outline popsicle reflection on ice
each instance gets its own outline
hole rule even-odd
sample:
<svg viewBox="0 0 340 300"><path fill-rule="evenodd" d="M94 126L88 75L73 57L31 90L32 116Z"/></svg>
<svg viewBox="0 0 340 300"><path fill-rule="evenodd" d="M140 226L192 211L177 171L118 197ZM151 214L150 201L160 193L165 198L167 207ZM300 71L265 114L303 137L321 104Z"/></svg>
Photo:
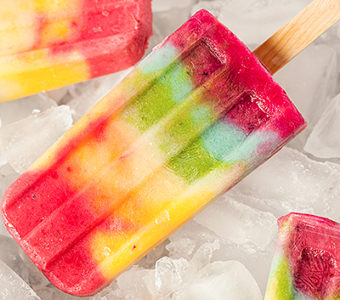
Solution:
<svg viewBox="0 0 340 300"><path fill-rule="evenodd" d="M3 198L2 211L7 228L38 267L55 286L69 293L79 295L93 294L130 266L197 213L214 197L232 186L253 169L273 154L305 126L304 120L285 94L251 52L225 27L206 11L202 10L197 13L179 29L161 44L50 149L8 189Z"/></svg>
<svg viewBox="0 0 340 300"><path fill-rule="evenodd" d="M13 0L9 1L0 1L0 102L6 101L40 92L44 90L55 89L66 85L115 72L132 66L142 57L147 46L148 39L152 32L151 0L24 0Z"/></svg>

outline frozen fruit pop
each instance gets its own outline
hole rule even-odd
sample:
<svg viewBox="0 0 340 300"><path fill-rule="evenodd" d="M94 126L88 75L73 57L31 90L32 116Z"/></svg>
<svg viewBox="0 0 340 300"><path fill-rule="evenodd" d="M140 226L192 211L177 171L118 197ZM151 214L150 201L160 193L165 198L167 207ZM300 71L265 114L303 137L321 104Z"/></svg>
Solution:
<svg viewBox="0 0 340 300"><path fill-rule="evenodd" d="M271 273L268 282L267 290L265 298L267 300L299 299L312 300L335 300L340 299L340 224L325 218L311 215L295 213L282 217L278 220L279 234L276 252L274 256Z"/></svg>
<svg viewBox="0 0 340 300"><path fill-rule="evenodd" d="M9 100L60 87L118 71L134 65L144 54L148 39L152 32L151 0L12 0L0 3L0 102Z"/></svg>
<svg viewBox="0 0 340 300"><path fill-rule="evenodd" d="M262 162L267 159L295 135L304 128L305 122L280 86L274 82L271 76L244 44L210 14L203 10L197 13L161 44L146 58L114 89L108 94L8 189L3 198L2 211L7 228L31 259L53 284L66 292L77 295L93 294L130 266L206 206L210 200L231 187Z"/></svg>

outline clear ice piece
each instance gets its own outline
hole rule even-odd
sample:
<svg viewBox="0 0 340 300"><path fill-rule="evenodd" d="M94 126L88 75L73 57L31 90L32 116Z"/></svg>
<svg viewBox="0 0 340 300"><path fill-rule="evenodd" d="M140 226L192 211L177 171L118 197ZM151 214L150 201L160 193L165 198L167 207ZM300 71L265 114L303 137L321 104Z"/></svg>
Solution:
<svg viewBox="0 0 340 300"><path fill-rule="evenodd" d="M58 106L53 100L45 98L39 95L32 96L8 102L0 103L0 116L2 127L14 122L18 121L29 116L34 112L40 112L44 111L49 108Z"/></svg>
<svg viewBox="0 0 340 300"><path fill-rule="evenodd" d="M292 211L296 211L314 214L316 213L337 219L340 215L340 206L339 202L340 194L340 165L329 162L318 162L311 159L302 153L289 147L285 147L265 164L261 166L237 185L233 190L245 195L261 200L266 206L278 216L286 214Z"/></svg>
<svg viewBox="0 0 340 300"><path fill-rule="evenodd" d="M193 13L201 9L205 9L217 16L219 20L233 32L245 43L249 46L256 46L263 42L289 21L292 18L310 2L309 0L294 0L276 1L266 0L262 1L256 0L229 0L227 1L202 1L195 5L192 12Z"/></svg>
<svg viewBox="0 0 340 300"><path fill-rule="evenodd" d="M29 287L27 283L4 263L0 260L0 300L36 300L40 299L33 290Z"/></svg>
<svg viewBox="0 0 340 300"><path fill-rule="evenodd" d="M74 121L77 121L99 101L103 97L125 77L131 70L131 67L129 69L105 76L88 81L72 85L68 87L68 92L70 96L71 100L66 102L67 105L70 106L73 116Z"/></svg>
<svg viewBox="0 0 340 300"><path fill-rule="evenodd" d="M175 294L172 298L174 300L204 300L208 299L221 300L229 299L236 300L259 300L263 299L261 292L255 280L245 266L236 261L228 261L224 262L220 261L216 261L206 266L198 272L197 277L191 284L189 284Z"/></svg>
<svg viewBox="0 0 340 300"><path fill-rule="evenodd" d="M308 152L317 157L324 158L340 158L340 131L339 133L340 125L340 94L335 97L327 107L316 124L307 140L304 150Z"/></svg>
<svg viewBox="0 0 340 300"><path fill-rule="evenodd" d="M34 114L26 118L6 126L0 129L0 148L9 163L14 169L16 172L21 173L24 171L39 157L64 133L72 126L72 117L71 112L68 106L58 106L60 107L51 108L43 112Z"/></svg>
<svg viewBox="0 0 340 300"><path fill-rule="evenodd" d="M285 90L305 119L308 125L306 129L294 139L290 143L291 146L298 149L302 149L312 128L317 122L330 101L335 94L337 73L337 59L335 50L326 45L311 45L302 52L286 66L275 74L274 78Z"/></svg>
<svg viewBox="0 0 340 300"><path fill-rule="evenodd" d="M244 247L247 251L254 252L258 249L265 250L270 244L274 238L277 231L276 224L276 219L274 215L268 212L261 211L234 200L226 193L222 198L217 200L204 211L195 218L195 221L216 233L220 237L226 242L235 244Z"/></svg>

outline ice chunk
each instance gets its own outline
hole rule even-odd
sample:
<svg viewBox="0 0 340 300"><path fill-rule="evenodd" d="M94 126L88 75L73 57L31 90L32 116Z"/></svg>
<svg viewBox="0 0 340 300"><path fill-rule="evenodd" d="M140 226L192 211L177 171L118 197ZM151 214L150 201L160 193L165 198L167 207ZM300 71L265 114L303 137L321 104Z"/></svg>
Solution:
<svg viewBox="0 0 340 300"><path fill-rule="evenodd" d="M134 300L134 299L147 300L152 299L152 296L150 292L147 287L145 278L149 278L153 281L152 275L150 276L146 276L152 273L154 275L153 270L140 268L136 266L134 266L126 272L119 276L116 283L117 285L116 289L112 293L107 296L107 299L116 299L112 297L115 296L123 298L121 299ZM112 287L109 288L112 289Z"/></svg>
<svg viewBox="0 0 340 300"><path fill-rule="evenodd" d="M149 42L150 48L152 48L173 32L185 22L189 18L193 3L197 0L154 0L152 1L153 19L153 27L154 33Z"/></svg>
<svg viewBox="0 0 340 300"><path fill-rule="evenodd" d="M335 50L325 45L312 45L307 48L286 66L277 73L274 77L282 86L304 117L309 126L297 137L290 143L293 147L301 149L304 145L311 130L318 120L335 93L337 73L337 60Z"/></svg>
<svg viewBox="0 0 340 300"><path fill-rule="evenodd" d="M166 248L169 241L167 240L166 240L150 252L138 262L138 266L145 268L150 268L154 267L157 260L164 256L166 256L168 255L168 251Z"/></svg>
<svg viewBox="0 0 340 300"><path fill-rule="evenodd" d="M7 188L19 175L9 164L3 165L5 166L0 167L0 199Z"/></svg>
<svg viewBox="0 0 340 300"><path fill-rule="evenodd" d="M182 8L191 7L193 3L194 5L195 0L174 0L170 1L166 0L153 0L152 4L152 8L153 12L166 11L168 11L172 9Z"/></svg>
<svg viewBox="0 0 340 300"><path fill-rule="evenodd" d="M20 247L18 251L21 261L21 267L25 269L25 276L23 276L19 273L22 278L24 278L37 293L39 296L39 290L51 284L49 282L47 279L43 274L29 258Z"/></svg>
<svg viewBox="0 0 340 300"><path fill-rule="evenodd" d="M67 86L54 90L47 91L40 94L41 97L46 97L47 99L52 100L59 104L62 104L64 100L67 96L70 88L72 87L70 86Z"/></svg>
<svg viewBox="0 0 340 300"><path fill-rule="evenodd" d="M7 162L6 158L5 158L4 154L0 149L0 168L6 164ZM0 130L1 128L1 118L0 120ZM0 190L0 194L1 196L1 192Z"/></svg>
<svg viewBox="0 0 340 300"><path fill-rule="evenodd" d="M7 162L7 161L2 152L0 152L0 167L4 166Z"/></svg>
<svg viewBox="0 0 340 300"><path fill-rule="evenodd" d="M101 293L102 300L118 299L141 300L146 300L171 299L171 295L182 288L184 284L191 281L195 273L206 265L210 263L214 253L220 246L218 241L202 243L198 245L193 241L195 247L197 246L197 250L192 252L186 258L182 257L182 253L178 255L181 257L175 257L181 248L184 252L187 247L181 247L181 241L176 239L176 242L168 242L155 252L164 251L163 248L176 248L175 255L169 250L170 256L164 256L156 260L153 268L146 269L139 266L140 264L134 266L119 276L114 285L108 288ZM158 256L156 252L152 257L156 258ZM197 228L203 228L199 224Z"/></svg>
<svg viewBox="0 0 340 300"><path fill-rule="evenodd" d="M4 263L0 260L0 300L7 300L9 299L14 300L33 300L40 299L33 290L29 287L27 283L22 279L12 270Z"/></svg>
<svg viewBox="0 0 340 300"><path fill-rule="evenodd" d="M0 220L0 237L3 236L9 236L9 234L3 222L2 217Z"/></svg>
<svg viewBox="0 0 340 300"><path fill-rule="evenodd" d="M242 193L260 199L278 215L284 215L291 211L297 211L311 213L316 213L337 219L340 214L339 200L340 196L340 166L336 164L328 162L318 162L310 159L305 155L288 147L287 146L239 183L234 190Z"/></svg>
<svg viewBox="0 0 340 300"><path fill-rule="evenodd" d="M26 268L21 258L19 253L20 249L18 245L15 241L15 240L9 237L5 236L0 236L0 261L4 262L4 263L8 266L16 273L24 279L27 280L28 278L28 273Z"/></svg>
<svg viewBox="0 0 340 300"><path fill-rule="evenodd" d="M13 122L20 120L29 116L34 112L44 111L49 108L58 106L53 100L45 98L39 95L32 96L8 102L0 103L0 116L1 122L3 127Z"/></svg>
<svg viewBox="0 0 340 300"><path fill-rule="evenodd" d="M219 237L214 233L212 231L192 220L179 229L172 235L169 238L170 243L165 247L168 249L170 257L178 258L183 257L187 259L187 260L191 260L194 255L200 246L207 243L214 244Z"/></svg>
<svg viewBox="0 0 340 300"><path fill-rule="evenodd" d="M210 242L200 245L198 249L194 254L191 260L192 268L193 271L196 271L200 269L210 263L216 250L220 249L220 244L219 240L215 239L211 244Z"/></svg>
<svg viewBox="0 0 340 300"><path fill-rule="evenodd" d="M7 165L0 167L0 199L1 199L3 194L7 188L7 187L20 175L15 172L11 166L7 164ZM7 230L3 222L3 220L0 216L0 237L2 236L6 236L10 237L10 235Z"/></svg>
<svg viewBox="0 0 340 300"><path fill-rule="evenodd" d="M10 124L0 129L0 149L4 154L10 165L19 173L24 171L40 156L66 131L72 126L72 118L70 109L66 106L58 106L60 107L51 108L43 112L37 113L19 121Z"/></svg>
<svg viewBox="0 0 340 300"><path fill-rule="evenodd" d="M173 259L168 257L164 257L157 261L155 269L155 286L158 294L166 296L171 294L175 290L183 283L185 276L189 269L189 263L185 258Z"/></svg>
<svg viewBox="0 0 340 300"><path fill-rule="evenodd" d="M335 97L327 107L308 138L304 150L312 154L317 157L324 158L340 158L340 131L339 133L340 125L340 94Z"/></svg>
<svg viewBox="0 0 340 300"><path fill-rule="evenodd" d="M22 271L24 267L23 262L19 255L19 247L15 240L9 237L5 236L0 236L0 260L6 264L13 270L17 273L21 275L22 275Z"/></svg>
<svg viewBox="0 0 340 300"><path fill-rule="evenodd" d="M166 246L168 250L172 257L182 257L188 260L188 259L192 257L193 254L196 247L196 245L195 241L190 238L184 237L180 237L178 238L172 239L172 241Z"/></svg>
<svg viewBox="0 0 340 300"><path fill-rule="evenodd" d="M51 284L50 285L36 291L36 294L43 300L74 300L79 298L64 293L59 290L56 288ZM92 298L94 297L89 297L83 298L82 296L81 300L107 300L109 299L98 297ZM113 300L119 300L116 298L109 298Z"/></svg>
<svg viewBox="0 0 340 300"><path fill-rule="evenodd" d="M286 66L275 75L275 79L280 83L309 124L310 126L316 123L326 106L326 104L330 102L330 98L335 91L337 70L336 65L337 64L335 50L325 45L313 45L307 48Z"/></svg>
<svg viewBox="0 0 340 300"><path fill-rule="evenodd" d="M236 261L230 261L224 262L220 261L216 261L201 269L196 276L196 280L179 291L171 298L174 300L204 300L208 299L221 300L227 299L238 300L258 300L263 299L261 292L255 280L245 266Z"/></svg>
<svg viewBox="0 0 340 300"><path fill-rule="evenodd" d="M264 41L284 25L310 2L309 0L293 0L277 1L265 0L261 1L257 0L230 0L226 1L203 1L194 6L192 13L194 13L200 9L205 9L217 16L219 20L223 23L244 42L249 46L258 45Z"/></svg>
<svg viewBox="0 0 340 300"><path fill-rule="evenodd" d="M276 224L276 219L274 215L268 212L264 212L250 207L231 198L227 193L222 198L217 200L204 211L195 218L195 221L213 231L225 241L229 243L234 243L244 247L247 251L254 252L259 249L265 250L273 240L277 231Z"/></svg>
<svg viewBox="0 0 340 300"><path fill-rule="evenodd" d="M272 257L274 252L276 238L277 234L275 233L273 240L265 251L259 249L255 252L250 252L242 243L242 245L231 242L225 241L208 228L192 220L186 224L169 238L171 242L166 246L169 251L169 256L172 258L179 258L183 257L190 261L192 273L196 273L201 267L210 262L218 260L222 261L233 260L241 261L251 272L255 276L260 287L264 290L266 285ZM204 256L209 259L204 260ZM209 249L213 251L206 251L204 251ZM276 222L273 224L275 226ZM237 229L235 225L235 230Z"/></svg>
<svg viewBox="0 0 340 300"><path fill-rule="evenodd" d="M88 111L104 96L128 74L131 70L131 68L126 70L105 76L98 78L93 79L89 81L83 82L69 86L68 89L69 97L63 97L65 98L62 103L69 105L72 111L74 120L76 121L79 119ZM67 101L68 98L72 100Z"/></svg>

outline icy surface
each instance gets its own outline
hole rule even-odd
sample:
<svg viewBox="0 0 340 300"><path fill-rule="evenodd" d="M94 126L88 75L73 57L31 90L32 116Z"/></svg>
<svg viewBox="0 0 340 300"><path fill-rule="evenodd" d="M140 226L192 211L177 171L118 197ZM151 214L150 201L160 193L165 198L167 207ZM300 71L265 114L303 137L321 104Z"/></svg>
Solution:
<svg viewBox="0 0 340 300"><path fill-rule="evenodd" d="M181 228L103 291L96 296L78 299L113 300L236 299L261 299L264 293L277 236L276 218L291 211L312 213L340 221L340 133L340 95L335 97L340 91L339 77L340 67L340 24L334 26L275 75L275 79L281 84L309 123L307 130L262 166L257 169L234 188ZM0 197L11 183L43 152L65 131L82 116L126 74L128 70L119 73L18 100L0 104ZM154 35L151 39L148 51L184 22L192 13L200 8L208 9L253 49L273 33L311 1L307 0L226 0L214 1L178 0L154 0L152 4L154 12ZM37 299L28 286L43 300L70 300L79 298L67 295L53 287L16 244L0 220L0 260L7 264L0 263L0 296L5 292L14 294L7 295L5 299Z"/></svg>
<svg viewBox="0 0 340 300"><path fill-rule="evenodd" d="M40 299L31 288L12 270L4 263L0 260L0 300L7 300L9 299L14 300L35 300Z"/></svg>
<svg viewBox="0 0 340 300"><path fill-rule="evenodd" d="M312 154L317 157L324 158L340 158L340 94L335 97L327 107L321 116L310 135L305 145L304 150Z"/></svg>
<svg viewBox="0 0 340 300"><path fill-rule="evenodd" d="M72 117L71 112L68 106L61 106L51 108L43 112L35 113L26 118L10 124L0 129L0 150L8 162L18 173L22 173L24 171L39 157L64 133L72 127Z"/></svg>

